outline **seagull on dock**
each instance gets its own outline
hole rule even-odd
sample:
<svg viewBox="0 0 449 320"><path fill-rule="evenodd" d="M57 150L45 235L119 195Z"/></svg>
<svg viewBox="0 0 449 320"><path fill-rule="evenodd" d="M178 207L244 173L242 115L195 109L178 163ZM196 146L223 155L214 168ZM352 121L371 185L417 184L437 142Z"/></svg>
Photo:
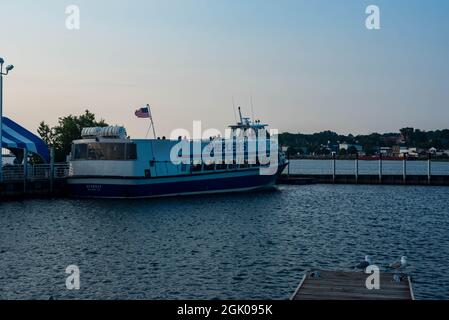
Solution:
<svg viewBox="0 0 449 320"><path fill-rule="evenodd" d="M368 255L366 255L365 258L365 260L361 262L357 265L356 264L355 268L360 270L364 270L369 266L372 264L371 259L372 258Z"/></svg>
<svg viewBox="0 0 449 320"><path fill-rule="evenodd" d="M407 260L406 256L402 256L400 260L394 262L389 265L388 268L395 270L405 269L403 268L405 268L407 264Z"/></svg>

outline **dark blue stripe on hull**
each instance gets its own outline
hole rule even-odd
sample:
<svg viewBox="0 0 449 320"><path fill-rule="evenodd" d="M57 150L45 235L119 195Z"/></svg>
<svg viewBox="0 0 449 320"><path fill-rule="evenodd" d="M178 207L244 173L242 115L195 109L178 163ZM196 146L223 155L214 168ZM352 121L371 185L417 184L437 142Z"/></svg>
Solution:
<svg viewBox="0 0 449 320"><path fill-rule="evenodd" d="M85 183L75 184L69 184L71 195L79 197L110 197L114 198L151 197L187 193L208 192L206 191L214 192L232 190L236 189L261 188L274 183L277 176L266 176L258 175L215 179L208 179L192 181L184 181L164 183L133 185L107 184L101 184L101 179L94 185Z"/></svg>

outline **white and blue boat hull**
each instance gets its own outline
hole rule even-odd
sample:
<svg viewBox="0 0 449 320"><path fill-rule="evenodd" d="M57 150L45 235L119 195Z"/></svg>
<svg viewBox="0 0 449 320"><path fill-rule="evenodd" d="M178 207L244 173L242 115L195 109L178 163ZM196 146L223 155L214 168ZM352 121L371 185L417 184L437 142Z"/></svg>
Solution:
<svg viewBox="0 0 449 320"><path fill-rule="evenodd" d="M225 172L211 172L185 175L181 176L141 178L142 177L73 177L68 180L70 194L75 197L98 198L145 198L169 196L232 192L238 192L259 190L273 188L279 173L283 171L286 165L282 165L276 174L272 175L261 175L258 168Z"/></svg>

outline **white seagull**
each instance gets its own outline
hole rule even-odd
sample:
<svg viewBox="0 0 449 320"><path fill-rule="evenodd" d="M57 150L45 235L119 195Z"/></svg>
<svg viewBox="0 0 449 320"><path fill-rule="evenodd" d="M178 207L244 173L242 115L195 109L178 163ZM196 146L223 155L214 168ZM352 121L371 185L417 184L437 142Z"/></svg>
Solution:
<svg viewBox="0 0 449 320"><path fill-rule="evenodd" d="M402 256L401 259L390 264L389 267L391 269L397 270L402 269L404 269L407 264L407 260L406 256Z"/></svg>
<svg viewBox="0 0 449 320"><path fill-rule="evenodd" d="M356 266L355 268L362 270L364 270L369 266L372 264L371 261L371 259L369 255L366 255L365 258L365 260L357 265Z"/></svg>

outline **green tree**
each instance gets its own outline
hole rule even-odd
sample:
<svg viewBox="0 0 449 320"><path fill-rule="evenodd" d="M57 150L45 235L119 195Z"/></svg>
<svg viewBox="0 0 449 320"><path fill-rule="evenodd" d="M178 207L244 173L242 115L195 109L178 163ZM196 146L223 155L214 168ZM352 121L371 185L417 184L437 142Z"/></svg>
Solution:
<svg viewBox="0 0 449 320"><path fill-rule="evenodd" d="M289 147L287 151L287 156L290 157L295 156L297 155L299 151L294 147Z"/></svg>
<svg viewBox="0 0 449 320"><path fill-rule="evenodd" d="M42 121L39 126L37 130L37 132L45 143L48 145L51 145L53 140L53 133L50 127L43 121Z"/></svg>
<svg viewBox="0 0 449 320"><path fill-rule="evenodd" d="M357 154L358 152L357 148L353 146L350 146L348 150L348 154L353 155Z"/></svg>
<svg viewBox="0 0 449 320"><path fill-rule="evenodd" d="M70 153L72 141L81 138L81 130L86 127L105 127L107 125L103 119L97 121L94 114L86 110L85 113L79 116L75 116L71 115L59 118L58 125L51 128L49 125L42 121L37 131L40 136L47 144L55 149L55 162L61 162L66 161L66 156Z"/></svg>
<svg viewBox="0 0 449 320"><path fill-rule="evenodd" d="M406 146L409 146L409 143L412 137L414 132L414 128L410 127L408 127L400 129L400 133L401 133L405 141Z"/></svg>

